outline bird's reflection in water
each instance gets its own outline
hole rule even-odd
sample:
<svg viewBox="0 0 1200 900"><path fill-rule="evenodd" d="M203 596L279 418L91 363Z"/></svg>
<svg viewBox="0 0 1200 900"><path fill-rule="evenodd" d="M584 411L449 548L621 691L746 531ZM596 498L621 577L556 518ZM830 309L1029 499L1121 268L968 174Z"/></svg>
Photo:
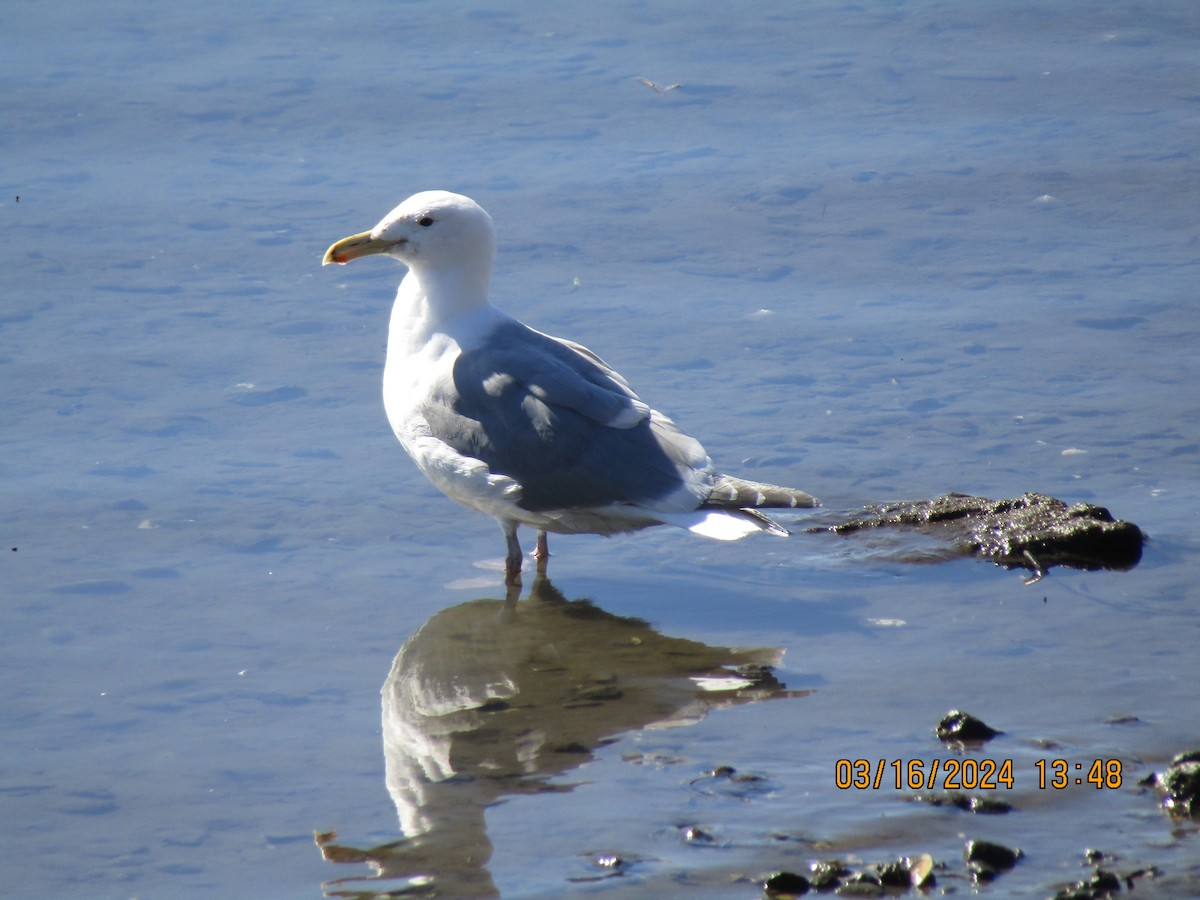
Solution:
<svg viewBox="0 0 1200 900"><path fill-rule="evenodd" d="M700 721L710 709L805 693L788 691L770 672L782 653L776 649L732 649L661 635L642 620L609 614L588 600L569 601L541 575L522 601L513 590L506 599L477 599L437 613L401 647L381 691L387 788L397 808L404 839L365 850L337 844L335 832L316 836L324 857L333 862L369 863L376 874L327 882L326 896L365 898L387 896L498 897L487 867L492 848L486 831L485 810L507 796L571 788L547 782L591 759L593 751L623 733L650 726L681 725Z"/></svg>

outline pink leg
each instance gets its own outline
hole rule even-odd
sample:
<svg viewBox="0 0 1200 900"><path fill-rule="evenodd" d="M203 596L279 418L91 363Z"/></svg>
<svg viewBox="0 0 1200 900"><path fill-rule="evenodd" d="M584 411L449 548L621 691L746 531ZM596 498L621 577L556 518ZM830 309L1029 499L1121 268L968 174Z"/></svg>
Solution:
<svg viewBox="0 0 1200 900"><path fill-rule="evenodd" d="M501 526L505 534L506 542L505 575L505 584L512 586L521 584L522 552L516 535L517 527L517 522L502 522Z"/></svg>
<svg viewBox="0 0 1200 900"><path fill-rule="evenodd" d="M542 574L546 573L547 562L550 556L548 546L547 533L544 531L539 531L533 556L537 561L537 571Z"/></svg>

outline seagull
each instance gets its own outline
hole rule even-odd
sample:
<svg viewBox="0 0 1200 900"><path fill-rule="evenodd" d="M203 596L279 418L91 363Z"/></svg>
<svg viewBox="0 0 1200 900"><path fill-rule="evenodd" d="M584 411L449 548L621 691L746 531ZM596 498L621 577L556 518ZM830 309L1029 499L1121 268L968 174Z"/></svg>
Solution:
<svg viewBox="0 0 1200 900"><path fill-rule="evenodd" d="M495 518L506 537L505 580L519 586L523 555L516 532L521 524L537 529L535 558L542 573L549 555L547 533L612 535L667 523L718 540L735 540L759 531L787 537L788 531L758 510L812 508L820 501L803 491L746 480L718 471L699 442L679 429L672 420L643 402L619 373L583 345L539 332L492 305L487 296L496 243L491 217L470 198L446 191L424 191L407 198L370 230L338 240L326 252L322 264L344 264L368 255L388 255L407 267L391 313L383 385L384 407L393 432L417 466L438 489L456 501Z"/></svg>

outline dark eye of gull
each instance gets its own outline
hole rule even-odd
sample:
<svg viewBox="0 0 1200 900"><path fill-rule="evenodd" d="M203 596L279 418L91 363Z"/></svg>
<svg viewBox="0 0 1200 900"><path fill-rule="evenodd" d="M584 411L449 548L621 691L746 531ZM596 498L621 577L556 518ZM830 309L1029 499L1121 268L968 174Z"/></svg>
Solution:
<svg viewBox="0 0 1200 900"><path fill-rule="evenodd" d="M434 223L434 219L430 216L426 215L417 220L419 225L423 227L429 227Z"/></svg>

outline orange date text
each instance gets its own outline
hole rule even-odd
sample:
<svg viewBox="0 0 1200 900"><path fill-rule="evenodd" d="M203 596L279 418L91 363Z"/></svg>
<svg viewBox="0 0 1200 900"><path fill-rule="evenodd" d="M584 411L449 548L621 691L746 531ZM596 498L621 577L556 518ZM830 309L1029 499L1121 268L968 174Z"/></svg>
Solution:
<svg viewBox="0 0 1200 900"><path fill-rule="evenodd" d="M835 762L835 787L844 790L890 789L899 790L983 790L1012 789L1014 785L1013 764L1012 759L968 758L926 760L840 759Z"/></svg>

